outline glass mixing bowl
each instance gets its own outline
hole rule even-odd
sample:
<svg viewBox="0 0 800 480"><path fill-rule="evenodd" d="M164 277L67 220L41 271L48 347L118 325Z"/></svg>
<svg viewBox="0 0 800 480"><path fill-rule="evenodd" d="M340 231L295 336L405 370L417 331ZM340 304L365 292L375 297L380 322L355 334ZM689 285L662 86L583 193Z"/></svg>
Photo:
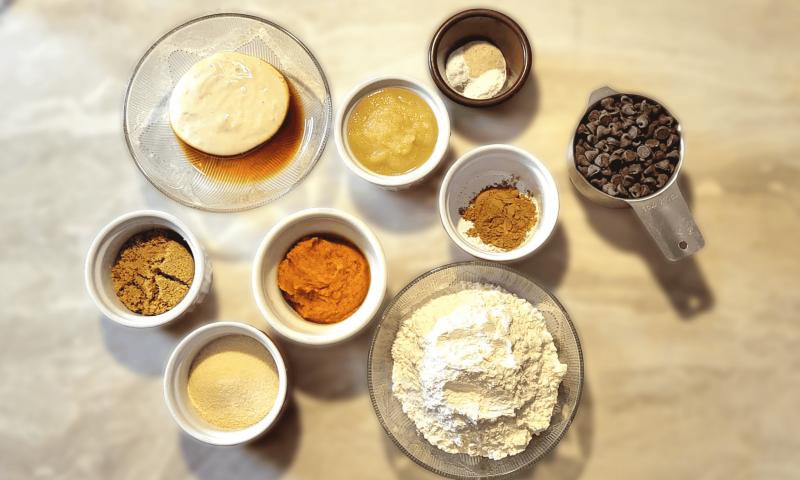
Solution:
<svg viewBox="0 0 800 480"><path fill-rule="evenodd" d="M226 13L202 17L179 26L161 38L144 54L133 74L125 97L123 130L131 155L144 176L159 190L170 198L184 205L206 211L227 212L246 210L266 204L287 193L305 178L321 156L327 140L332 116L332 105L328 83L321 68L309 50L294 36L279 26L261 18L240 14ZM219 52L236 52L260 58L274 66L287 80L298 103L296 121L292 123L292 130L283 136L279 133L262 147L242 156L225 158L206 155L182 143L172 131L168 109L170 96L179 79L199 60ZM278 160L272 153L280 148L290 152ZM288 128L289 117L282 128ZM293 142L288 148L284 142Z"/></svg>
<svg viewBox="0 0 800 480"><path fill-rule="evenodd" d="M567 313L555 297L527 276L509 267L488 262L472 261L443 266L422 275L405 287L387 307L377 328L370 351L368 363L368 384L373 406L381 424L393 442L414 462L437 474L454 479L503 478L530 467L550 452L564 436L574 417L580 402L584 376L583 358L577 333ZM429 443L417 430L414 424L403 411L401 405L392 392L392 363L391 348L402 322L438 292L461 281L483 283L496 285L528 301L542 313L548 330L553 337L560 361L569 366L559 388L558 397L549 428L533 438L524 452L499 460L445 452Z"/></svg>

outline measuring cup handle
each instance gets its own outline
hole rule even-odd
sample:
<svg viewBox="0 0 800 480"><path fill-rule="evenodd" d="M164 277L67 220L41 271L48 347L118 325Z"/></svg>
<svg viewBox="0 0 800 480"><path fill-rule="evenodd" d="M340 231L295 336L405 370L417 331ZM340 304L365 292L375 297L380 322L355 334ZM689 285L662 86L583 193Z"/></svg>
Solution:
<svg viewBox="0 0 800 480"><path fill-rule="evenodd" d="M680 191L676 181L653 198L649 201L629 202L639 217L664 254L669 260L674 261L690 256L704 247L705 241L694 220L690 210Z"/></svg>

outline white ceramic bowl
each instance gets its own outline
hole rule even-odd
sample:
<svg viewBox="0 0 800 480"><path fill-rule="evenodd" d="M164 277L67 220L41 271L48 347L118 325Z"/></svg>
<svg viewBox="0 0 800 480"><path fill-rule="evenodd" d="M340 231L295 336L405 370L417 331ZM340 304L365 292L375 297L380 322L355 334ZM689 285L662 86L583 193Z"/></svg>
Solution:
<svg viewBox="0 0 800 480"><path fill-rule="evenodd" d="M442 223L450 238L464 251L481 259L498 262L511 262L532 254L546 242L556 225L559 209L559 198L557 188L552 176L545 166L533 155L518 148L506 145L489 145L474 149L460 158L448 171L441 186L439 198L439 207ZM513 177L518 177L518 186L522 192L530 191L537 205L538 215L537 223L524 242L516 249L506 252L496 252L474 245L463 232L468 224L459 213L459 209L466 207L473 198L487 186L503 182Z"/></svg>
<svg viewBox="0 0 800 480"><path fill-rule="evenodd" d="M85 266L85 277L87 288L92 299L103 314L112 321L128 327L141 328L160 326L173 321L191 311L202 302L209 290L212 282L212 269L207 253L195 235L181 222L173 216L163 212L151 210L143 210L129 213L119 217L106 226L97 236L90 247ZM195 269L193 283L184 299L172 309L160 315L146 316L132 312L120 301L115 292L111 275L111 270L123 244L134 235L155 228L163 228L174 231L185 240L194 259Z"/></svg>
<svg viewBox="0 0 800 480"><path fill-rule="evenodd" d="M268 232L257 251L252 272L252 283L254 296L259 309L271 327L285 337L299 343L313 345L326 345L342 341L354 335L365 327L378 312L384 298L387 286L387 267L384 252L376 236L362 221L351 215L333 209L313 208L298 212L284 219ZM342 321L334 324L318 324L303 319L284 299L277 283L279 265L291 248L301 239L307 235L329 234L347 239L360 249L367 259L370 269L371 283L365 300L356 312Z"/></svg>
<svg viewBox="0 0 800 480"><path fill-rule="evenodd" d="M335 141L339 154L350 170L363 179L389 190L398 190L407 188L421 181L434 171L448 150L451 131L449 115L444 103L435 91L416 79L400 75L385 75L370 79L356 86L344 99L337 113L334 130ZM419 95L432 109L437 121L439 131L435 148L429 159L418 168L406 174L394 176L379 175L366 169L353 156L347 141L347 124L353 109L365 96L379 89L395 87L408 89Z"/></svg>
<svg viewBox="0 0 800 480"><path fill-rule="evenodd" d="M199 440L208 444L224 446L240 444L254 439L264 434L274 425L286 404L288 392L288 374L286 364L280 351L270 338L261 331L251 326L237 322L216 322L199 328L185 337L174 350L168 362L164 378L164 392L166 404L170 413L176 422L186 433ZM188 380L189 370L194 359L202 348L217 338L237 334L249 336L264 345L274 360L278 371L279 385L275 404L266 416L255 425L241 430L222 430L203 419L191 404L188 393Z"/></svg>

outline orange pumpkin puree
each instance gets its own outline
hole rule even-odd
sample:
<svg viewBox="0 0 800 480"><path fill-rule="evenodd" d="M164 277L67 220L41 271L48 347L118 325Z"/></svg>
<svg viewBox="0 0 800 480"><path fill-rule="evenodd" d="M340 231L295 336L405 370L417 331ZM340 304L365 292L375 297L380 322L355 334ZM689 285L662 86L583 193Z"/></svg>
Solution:
<svg viewBox="0 0 800 480"><path fill-rule="evenodd" d="M334 238L304 237L289 252L279 266L278 275L278 285L287 301L302 318L312 322L326 324L337 323L349 317L360 307L366 297L370 283L370 274L369 265L365 257L359 249L346 240Z"/></svg>

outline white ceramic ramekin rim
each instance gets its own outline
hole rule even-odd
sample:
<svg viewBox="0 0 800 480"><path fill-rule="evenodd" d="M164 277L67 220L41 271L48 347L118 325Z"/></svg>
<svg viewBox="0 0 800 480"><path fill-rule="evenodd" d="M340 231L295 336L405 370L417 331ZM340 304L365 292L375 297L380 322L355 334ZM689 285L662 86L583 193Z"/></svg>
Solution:
<svg viewBox="0 0 800 480"><path fill-rule="evenodd" d="M338 210L326 208L310 208L288 216L273 227L264 238L257 250L252 271L252 282L253 292L258 308L270 326L283 337L301 344L321 346L341 342L352 337L368 325L378 312L385 296L388 282L388 270L385 255L378 238L366 224L354 216ZM271 301L266 291L267 284L265 271L267 254L276 242L287 234L287 230L294 225L310 220L331 221L340 222L352 229L371 250L363 252L369 261L371 282L370 289L364 302L354 314L338 323L327 325L313 324L311 328L318 329L319 333L310 333L298 331L282 320L281 315L270 306ZM312 323L302 319L281 297L274 300L285 304L284 315L294 315L288 323L298 320L305 326ZM309 229L305 235L330 233L323 226L316 230ZM304 235L287 239L289 248ZM281 259L285 257L287 251L283 251L279 254ZM347 239L356 244L353 238ZM277 274L273 282L277 283Z"/></svg>
<svg viewBox="0 0 800 480"><path fill-rule="evenodd" d="M364 180L387 189L400 189L408 187L422 180L433 172L440 163L449 148L449 140L451 132L449 113L438 93L417 79L408 76L391 74L371 78L359 84L351 90L342 102L336 116L334 131L335 142L340 156L350 170ZM437 120L439 131L435 148L429 159L420 167L406 174L394 176L379 175L368 170L352 157L346 142L346 130L350 112L363 97L374 91L386 87L397 87L409 89L420 95L432 109Z"/></svg>
<svg viewBox="0 0 800 480"><path fill-rule="evenodd" d="M450 238L465 252L475 257L490 261L505 263L516 261L532 254L546 243L555 228L560 207L558 191L554 179L549 171L542 162L529 152L513 146L500 144L479 147L467 153L457 160L447 172L441 186L439 196L439 212L442 223ZM540 221L532 237L525 243L516 249L506 252L493 252L482 250L466 241L462 238L448 213L447 197L451 188L458 187L450 183L458 171L475 158L490 155L499 152L511 153L518 162L528 162L537 179L539 184L545 186L541 191L544 205L538 206L545 211L540 212L540 218L547 221Z"/></svg>
<svg viewBox="0 0 800 480"><path fill-rule="evenodd" d="M275 424L287 402L288 394L288 369L282 354L276 344L263 332L249 325L240 322L224 321L209 324L195 330L186 336L177 346L169 358L164 377L164 390L165 402L172 417L182 430L194 438L208 444L222 446L236 445L250 441L264 434ZM189 400L185 382L181 382L184 374L188 382L188 371L195 357L203 347L212 341L225 336L238 334L249 336L263 344L274 360L278 371L279 383L275 404L265 417L255 425L244 429L227 431L215 428L203 420L199 416L193 421L188 418L187 410L193 409ZM177 398L181 395L185 395L183 403Z"/></svg>
<svg viewBox="0 0 800 480"><path fill-rule="evenodd" d="M204 248L193 232L175 217L167 213L154 210L139 210L120 216L103 228L94 240L89 250L85 265L85 279L88 292L98 309L109 319L121 325L136 328L147 328L165 325L177 319L189 311L204 298L210 287L210 268ZM152 228L166 228L174 231L187 242L194 260L195 270L192 285L183 300L172 309L160 315L146 316L129 311L116 296L103 291L102 286L106 275L110 278L111 274L110 270L102 267L102 259L109 255L116 257L119 252L109 250L109 242L122 243L136 233ZM119 229L138 222L146 222L148 217L162 220L144 229L133 227L136 231L120 242L112 235ZM120 239L122 234L117 235Z"/></svg>

